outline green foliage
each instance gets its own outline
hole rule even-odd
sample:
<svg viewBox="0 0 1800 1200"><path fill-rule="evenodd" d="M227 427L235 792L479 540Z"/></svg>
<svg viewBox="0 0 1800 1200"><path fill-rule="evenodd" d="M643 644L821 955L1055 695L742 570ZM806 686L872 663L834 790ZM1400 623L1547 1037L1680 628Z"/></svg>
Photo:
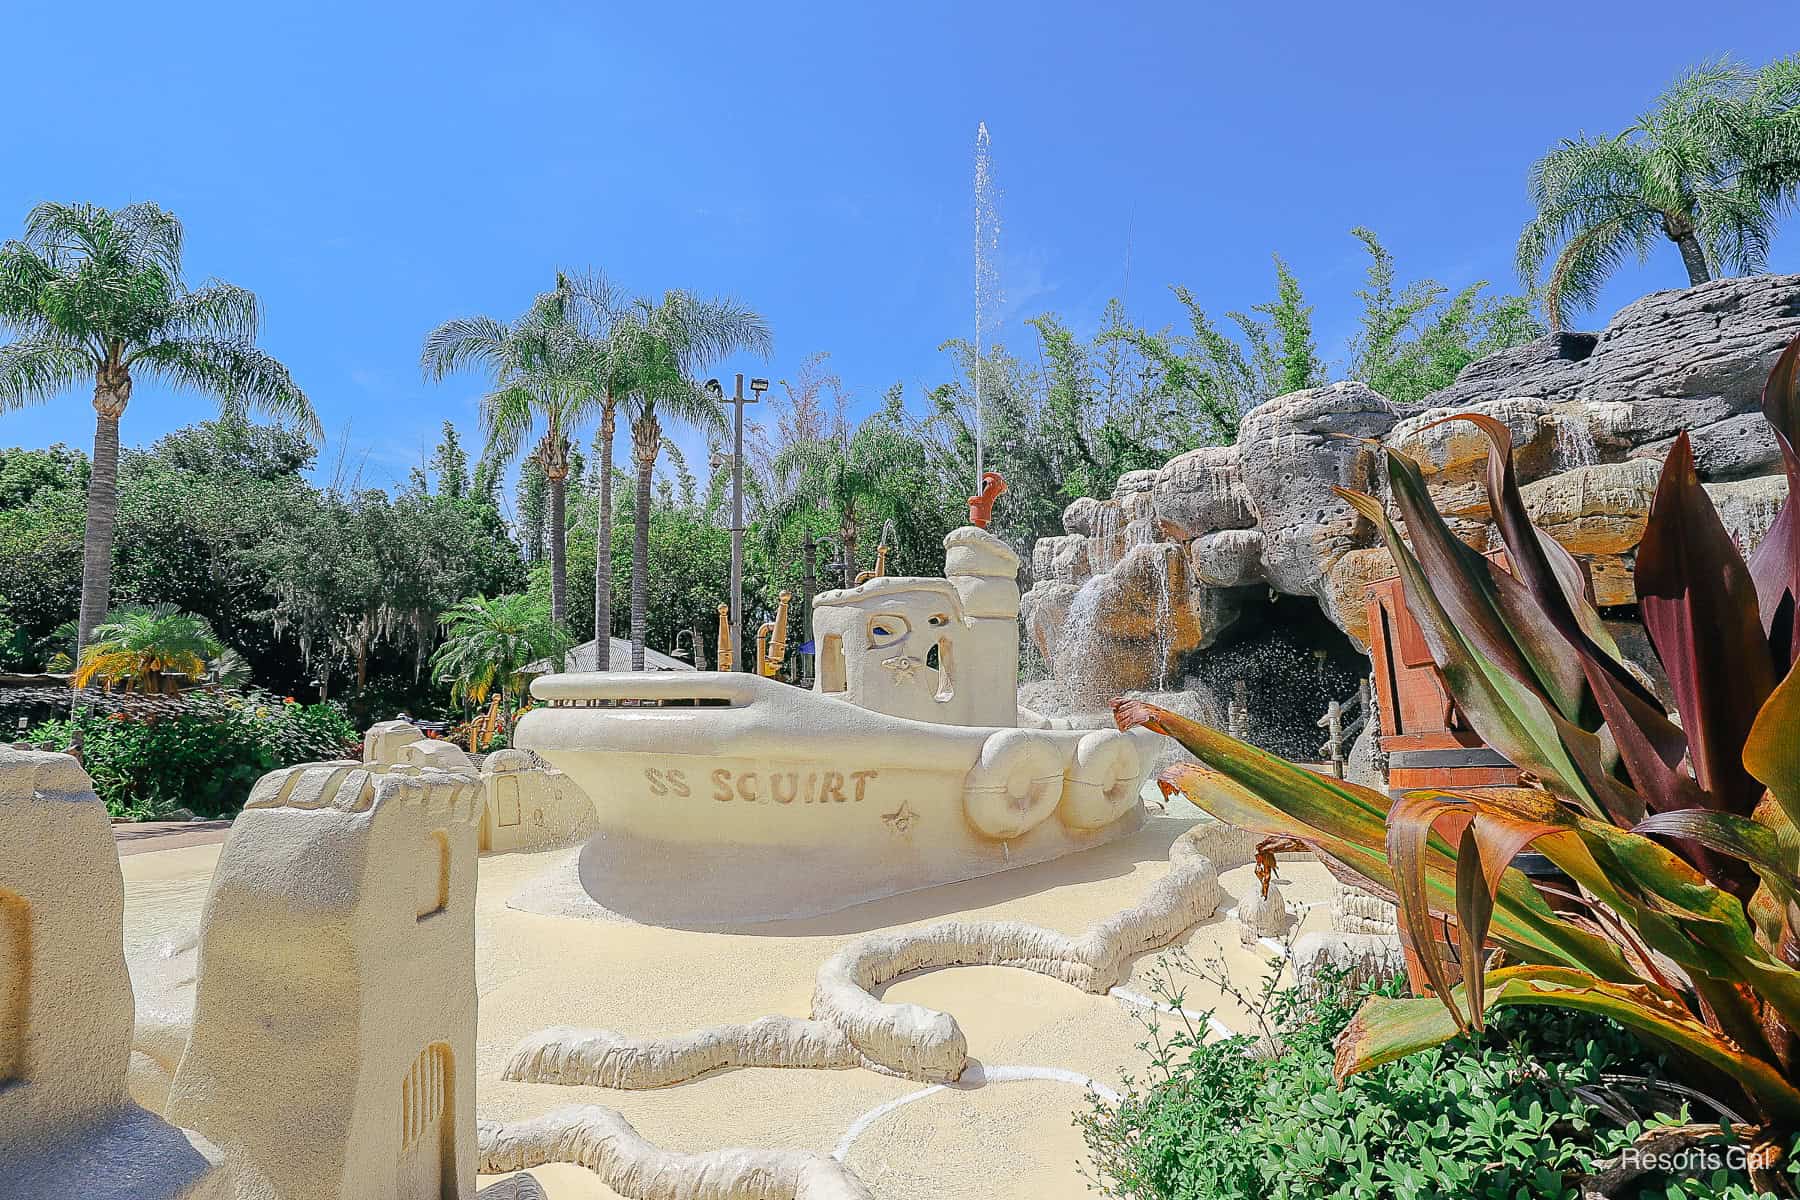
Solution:
<svg viewBox="0 0 1800 1200"><path fill-rule="evenodd" d="M1283 260L1276 255L1278 293L1275 300L1256 306L1254 310L1265 315L1272 334L1270 341L1275 357L1276 368L1273 374L1279 395L1314 387L1324 382L1325 371L1313 340L1311 316L1313 308L1305 303L1299 283Z"/></svg>
<svg viewBox="0 0 1800 1200"><path fill-rule="evenodd" d="M83 761L98 794L114 817L142 820L160 817L179 807L205 817L229 816L241 807L256 780L269 771L300 763L360 756L359 737L341 707L331 704L301 704L259 693L243 695L199 691L184 698L173 716L158 711L150 715L102 714L89 708L70 720L47 721L31 730L29 742L44 749L62 750L72 744L77 727L81 731Z"/></svg>
<svg viewBox="0 0 1800 1200"><path fill-rule="evenodd" d="M1605 282L1629 254L1645 261L1655 246L1671 242L1680 251L1690 283L1701 283L1722 273L1762 271L1779 216L1793 205L1800 182L1800 56L1790 56L1754 71L1727 59L1705 64L1685 74L1647 111L1618 135L1582 135L1565 141L1531 167L1530 192L1537 213L1520 235L1516 255L1520 278L1534 287L1548 262L1543 301L1552 326L1561 328L1566 312L1592 305Z"/></svg>
<svg viewBox="0 0 1800 1200"><path fill-rule="evenodd" d="M1091 1153L1096 1191L1125 1200L1433 1200L1577 1200L1576 1175L1624 1149L1640 1128L1618 1124L1598 1102L1618 1103L1611 1080L1662 1076L1665 1067L1616 1026L1568 1012L1513 1010L1478 1038L1464 1038L1353 1078L1340 1088L1333 1079L1333 1044L1367 990L1350 988L1342 978L1328 978L1316 999L1290 989L1274 995L1273 1017L1282 1035L1279 1053L1259 1058L1249 1037L1205 1041L1203 1023L1152 1029L1148 1075L1128 1082L1119 1106L1095 1097L1077 1120ZM1642 1179L1629 1195L1647 1200L1754 1200L1757 1193L1742 1176L1722 1171L1701 1180Z"/></svg>
<svg viewBox="0 0 1800 1200"><path fill-rule="evenodd" d="M941 508L932 501L944 495L922 444L909 433L903 413L891 405L837 436L797 442L783 449L772 464L772 492L782 498L758 512L766 547L773 548L791 524L813 509L825 512L834 522L839 551L851 577L871 565L885 524L893 527L895 542L889 568L896 574L941 557L942 539L951 526L934 520ZM953 492L944 507L967 508ZM939 485L937 496L923 489Z"/></svg>
<svg viewBox="0 0 1800 1200"><path fill-rule="evenodd" d="M1486 283L1475 283L1450 296L1447 287L1431 279L1412 280L1396 293L1394 258L1370 229L1359 227L1351 231L1371 255L1366 287L1356 293L1363 306L1360 331L1352 346L1348 378L1359 380L1396 402L1410 405L1451 384L1464 367L1484 356L1540 335L1544 330L1532 316L1529 296L1484 296Z"/></svg>
<svg viewBox="0 0 1800 1200"><path fill-rule="evenodd" d="M45 498L50 493L85 493L88 476L88 463L85 454L57 442L45 450L12 449L0 451L0 511L11 510Z"/></svg>
<svg viewBox="0 0 1800 1200"><path fill-rule="evenodd" d="M1485 491L1509 560L1503 568L1461 542L1437 510L1417 463L1390 448L1386 499L1340 489L1338 493L1383 534L1440 677L1473 729L1542 785L1540 789L1414 790L1398 798L1314 775L1181 717L1132 701L1117 706L1120 726L1144 725L1176 736L1204 766L1167 771L1165 780L1228 823L1305 844L1395 896L1427 997L1371 1000L1338 1043L1339 1076L1372 1070L1482 1026L1505 1005L1551 1005L1604 1015L1670 1048L1725 1088L1719 1099L1784 1137L1800 1128L1800 1073L1784 1050L1800 1027L1800 972L1792 962L1800 916L1800 742L1800 529L1800 337L1778 359L1763 396L1763 410L1787 467L1791 495L1751 563L1746 563L1699 482L1685 433L1671 447L1637 554L1635 585L1647 632L1670 681L1673 714L1640 682L1594 609L1590 583L1574 557L1532 526L1513 470L1510 431L1492 417L1463 415L1489 442ZM1567 876L1571 911L1554 911L1510 861L1531 847ZM1505 950L1508 963L1451 979L1442 942L1452 938L1461 964L1485 964L1491 946Z"/></svg>
<svg viewBox="0 0 1800 1200"><path fill-rule="evenodd" d="M681 487L669 486L654 496L647 530L649 550L646 646L667 653L681 631L699 629L706 636L709 661L718 604L729 596L730 536L716 500L684 502ZM580 642L591 638L598 496L595 491L583 491L570 506L568 545L570 584L571 637ZM630 572L633 553L635 498L630 488L614 488L618 511L611 530L613 637L628 635ZM752 617L759 608L759 585L755 565L746 565L746 607ZM531 592L548 597L548 575L544 570L532 570ZM747 556L758 544L753 532L747 540ZM613 663L613 669L626 669L626 663Z"/></svg>
<svg viewBox="0 0 1800 1200"><path fill-rule="evenodd" d="M16 670L41 670L52 648L46 645L59 625L73 618L79 601L87 467L86 457L59 445L44 451L8 450L0 453L0 595L7 597L4 612L16 631L13 638L0 645L0 667ZM72 652L72 643L59 649Z"/></svg>

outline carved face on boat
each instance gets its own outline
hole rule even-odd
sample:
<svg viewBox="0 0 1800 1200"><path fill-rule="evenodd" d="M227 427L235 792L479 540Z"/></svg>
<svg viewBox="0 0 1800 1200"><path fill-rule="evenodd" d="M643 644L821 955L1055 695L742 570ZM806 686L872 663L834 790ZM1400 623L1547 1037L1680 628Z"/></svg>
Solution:
<svg viewBox="0 0 1800 1200"><path fill-rule="evenodd" d="M944 706L955 696L957 647L967 629L957 591L947 580L881 576L853 589L824 593L814 604L814 624L821 692L841 694L848 701L870 710L924 721L945 722Z"/></svg>

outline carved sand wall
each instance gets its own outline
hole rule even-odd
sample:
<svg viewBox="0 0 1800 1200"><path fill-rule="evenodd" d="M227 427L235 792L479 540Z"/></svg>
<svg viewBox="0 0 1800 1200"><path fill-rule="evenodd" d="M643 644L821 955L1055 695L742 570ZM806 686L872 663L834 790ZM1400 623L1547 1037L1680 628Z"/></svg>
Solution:
<svg viewBox="0 0 1800 1200"><path fill-rule="evenodd" d="M292 768L262 777L222 848L203 915L192 1031L170 1091L167 1113L215 1141L257 1194L284 1200L414 1196L473 1197L475 1180L474 1065L475 1036L474 899L480 796L475 776L428 768L329 763Z"/></svg>
<svg viewBox="0 0 1800 1200"><path fill-rule="evenodd" d="M201 1200L232 1195L215 1147L137 1106L127 1096L126 1075L132 1032L132 995L123 953L123 880L107 813L81 767L69 756L0 748L0 993L0 1193L23 1197L81 1197L96 1200Z"/></svg>

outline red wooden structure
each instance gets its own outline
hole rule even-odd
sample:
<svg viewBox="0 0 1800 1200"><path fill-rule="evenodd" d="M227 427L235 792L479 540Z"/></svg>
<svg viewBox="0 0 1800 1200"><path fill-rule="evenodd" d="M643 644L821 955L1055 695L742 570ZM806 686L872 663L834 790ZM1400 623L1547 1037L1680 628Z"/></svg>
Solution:
<svg viewBox="0 0 1800 1200"><path fill-rule="evenodd" d="M1413 788L1452 788L1517 786L1521 773L1468 726L1440 678L1419 625L1406 608L1401 580L1397 575L1369 585L1366 594L1374 687L1380 714L1379 747L1389 755L1389 790L1392 795Z"/></svg>

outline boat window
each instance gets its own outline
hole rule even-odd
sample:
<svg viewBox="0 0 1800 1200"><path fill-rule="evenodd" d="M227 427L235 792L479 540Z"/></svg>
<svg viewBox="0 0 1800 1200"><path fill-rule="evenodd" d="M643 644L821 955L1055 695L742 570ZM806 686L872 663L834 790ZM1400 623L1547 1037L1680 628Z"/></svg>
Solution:
<svg viewBox="0 0 1800 1200"><path fill-rule="evenodd" d="M933 699L939 702L946 702L953 699L955 691L953 652L953 646L947 637L936 642L928 652L926 662L928 667L936 668L939 676L937 690Z"/></svg>
<svg viewBox="0 0 1800 1200"><path fill-rule="evenodd" d="M933 627L943 627L949 625L949 616L945 613L935 613L929 619L929 624Z"/></svg>
<svg viewBox="0 0 1800 1200"><path fill-rule="evenodd" d="M910 620L899 614L886 613L873 616L869 619L868 630L869 640L873 648L884 648L904 639L911 631Z"/></svg>
<svg viewBox="0 0 1800 1200"><path fill-rule="evenodd" d="M824 639L817 662L817 675L820 692L841 693L847 690L845 658L841 634L829 634Z"/></svg>

